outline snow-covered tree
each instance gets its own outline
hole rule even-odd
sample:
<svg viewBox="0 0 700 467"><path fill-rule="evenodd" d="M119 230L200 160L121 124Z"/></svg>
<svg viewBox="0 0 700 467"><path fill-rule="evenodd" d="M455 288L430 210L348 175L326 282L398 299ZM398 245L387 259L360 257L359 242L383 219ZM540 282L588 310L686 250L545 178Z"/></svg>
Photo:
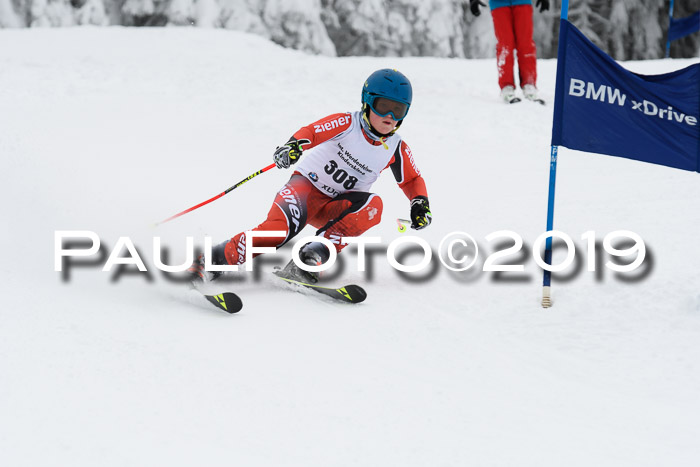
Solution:
<svg viewBox="0 0 700 467"><path fill-rule="evenodd" d="M533 37L537 46L537 53L538 57L555 57L557 54L557 49L560 14L560 9L556 8L552 0L550 10L540 13L538 9L533 15Z"/></svg>
<svg viewBox="0 0 700 467"><path fill-rule="evenodd" d="M418 45L418 55L425 55L443 57L464 57L463 40L464 42L461 25L463 11L459 3L452 0L402 0L405 9L414 9L415 20L413 24L413 28L415 41Z"/></svg>
<svg viewBox="0 0 700 467"><path fill-rule="evenodd" d="M16 28L20 27L24 25L16 11L11 0L0 0L0 28Z"/></svg>
<svg viewBox="0 0 700 467"><path fill-rule="evenodd" d="M76 24L83 25L88 25L105 26L109 24L109 21L103 0L84 0L81 6L74 5L76 9L74 13Z"/></svg>
<svg viewBox="0 0 700 467"><path fill-rule="evenodd" d="M131 26L195 25L199 27L221 27L260 35L285 46L317 54L336 55L411 56L464 57L470 58L494 57L496 44L489 7L482 7L480 17L474 17L469 10L469 0L0 0L0 27L47 26L67 26L77 24L118 24ZM668 27L668 0L574 0L569 3L569 20L591 40L614 58L621 60L663 57ZM533 15L534 36L539 58L556 57L560 14L562 0L551 0L551 9L543 14L536 10ZM700 53L700 34L696 33L672 43L671 57L697 57ZM674 17L680 18L691 15L700 8L699 0L675 0Z"/></svg>
<svg viewBox="0 0 700 467"><path fill-rule="evenodd" d="M606 30L602 32L601 36L606 38L603 48L607 52L619 60L657 58L663 56L663 47L664 35L660 18L667 7L664 0L617 0L612 5Z"/></svg>
<svg viewBox="0 0 700 467"><path fill-rule="evenodd" d="M125 0L121 8L124 24L128 26L164 26L168 21L166 11L169 6L170 0Z"/></svg>
<svg viewBox="0 0 700 467"><path fill-rule="evenodd" d="M401 56L422 55L448 57L461 57L465 56L462 22L462 12L459 0L396 0L388 2L380 0L324 0L322 17L339 55L358 55Z"/></svg>
<svg viewBox="0 0 700 467"><path fill-rule="evenodd" d="M700 57L700 33L697 32L677 40L671 43L670 54L671 57ZM689 16L700 9L700 5L698 0L676 0L674 6L674 18L678 19ZM668 19L662 20L662 25L665 26L664 31L664 41L666 38L666 33L668 25Z"/></svg>
<svg viewBox="0 0 700 467"><path fill-rule="evenodd" d="M319 54L332 56L336 55L336 48L331 40L321 19L321 5L320 0L265 0L263 12L263 21L267 26L272 40L280 45Z"/></svg>
<svg viewBox="0 0 700 467"><path fill-rule="evenodd" d="M323 18L329 35L335 45L338 55L400 55L398 44L402 43L410 37L411 33L408 21L403 15L396 15L392 16L393 23L390 30L388 12L382 0L323 0L322 4L324 11ZM392 32L394 41L390 40Z"/></svg>
<svg viewBox="0 0 700 467"><path fill-rule="evenodd" d="M219 0L221 9L220 18L223 28L256 34L270 39L270 33L268 28L262 20L263 7L257 0Z"/></svg>
<svg viewBox="0 0 700 467"><path fill-rule="evenodd" d="M195 9L194 0L170 0L165 10L168 18L169 24L176 25L194 25L195 21Z"/></svg>
<svg viewBox="0 0 700 467"><path fill-rule="evenodd" d="M158 0L126 0L122 7L122 12L127 15L135 16L136 17L153 15L155 11L155 2Z"/></svg>
<svg viewBox="0 0 700 467"><path fill-rule="evenodd" d="M216 0L197 0L195 6L195 11L196 25L200 27L220 27L221 23L220 18L221 12L221 8Z"/></svg>
<svg viewBox="0 0 700 467"><path fill-rule="evenodd" d="M73 13L73 7L68 0L33 0L30 9L30 27L52 27L71 26L75 24Z"/></svg>
<svg viewBox="0 0 700 467"><path fill-rule="evenodd" d="M570 2L568 15L569 21L577 27L587 38L600 47L604 47L604 37L600 34L609 29L609 18L610 2L607 0L578 0L580 1Z"/></svg>

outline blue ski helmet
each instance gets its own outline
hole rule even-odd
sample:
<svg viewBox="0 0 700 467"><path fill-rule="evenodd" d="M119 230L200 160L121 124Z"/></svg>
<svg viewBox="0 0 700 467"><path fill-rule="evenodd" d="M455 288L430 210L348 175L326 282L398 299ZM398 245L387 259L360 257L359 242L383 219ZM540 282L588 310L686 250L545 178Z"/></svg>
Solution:
<svg viewBox="0 0 700 467"><path fill-rule="evenodd" d="M400 72L394 69L381 69L371 74L365 82L362 91L362 98L363 110L370 108L379 115L384 116L391 114L394 119L400 122L406 116L412 101L412 87L410 82L407 77ZM384 98L400 105L392 105L384 100L377 101L378 98Z"/></svg>

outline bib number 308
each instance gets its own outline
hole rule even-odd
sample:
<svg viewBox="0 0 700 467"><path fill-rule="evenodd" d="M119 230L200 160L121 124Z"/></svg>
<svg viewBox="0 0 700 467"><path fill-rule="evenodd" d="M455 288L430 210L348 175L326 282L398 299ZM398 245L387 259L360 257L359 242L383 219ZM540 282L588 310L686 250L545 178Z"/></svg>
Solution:
<svg viewBox="0 0 700 467"><path fill-rule="evenodd" d="M348 176L348 173L343 169L338 169L338 165L336 161L332 160L324 167L325 172L330 175L335 182L342 185L345 189L350 190L355 186L358 181L358 178L353 176Z"/></svg>

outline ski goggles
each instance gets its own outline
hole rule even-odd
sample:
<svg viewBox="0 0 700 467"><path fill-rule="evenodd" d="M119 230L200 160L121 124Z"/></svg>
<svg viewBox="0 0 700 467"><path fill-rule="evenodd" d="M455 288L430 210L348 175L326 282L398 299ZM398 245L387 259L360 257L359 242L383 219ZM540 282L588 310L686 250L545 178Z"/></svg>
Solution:
<svg viewBox="0 0 700 467"><path fill-rule="evenodd" d="M383 97L374 97L369 104L370 108L379 116L384 117L390 114L394 120L401 121L406 115L409 108L408 104L400 102Z"/></svg>

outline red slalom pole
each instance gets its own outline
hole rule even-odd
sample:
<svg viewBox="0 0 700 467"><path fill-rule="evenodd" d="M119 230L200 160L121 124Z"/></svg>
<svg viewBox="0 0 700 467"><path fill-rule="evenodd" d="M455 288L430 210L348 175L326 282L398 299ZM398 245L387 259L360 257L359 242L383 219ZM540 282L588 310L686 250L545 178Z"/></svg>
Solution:
<svg viewBox="0 0 700 467"><path fill-rule="evenodd" d="M212 202L217 199L222 197L238 187L242 185L253 178L269 170L277 165L273 163L268 166L252 174L234 185L227 189L223 192L201 203L189 208L166 219L155 224L157 226L163 224L201 207Z"/></svg>

